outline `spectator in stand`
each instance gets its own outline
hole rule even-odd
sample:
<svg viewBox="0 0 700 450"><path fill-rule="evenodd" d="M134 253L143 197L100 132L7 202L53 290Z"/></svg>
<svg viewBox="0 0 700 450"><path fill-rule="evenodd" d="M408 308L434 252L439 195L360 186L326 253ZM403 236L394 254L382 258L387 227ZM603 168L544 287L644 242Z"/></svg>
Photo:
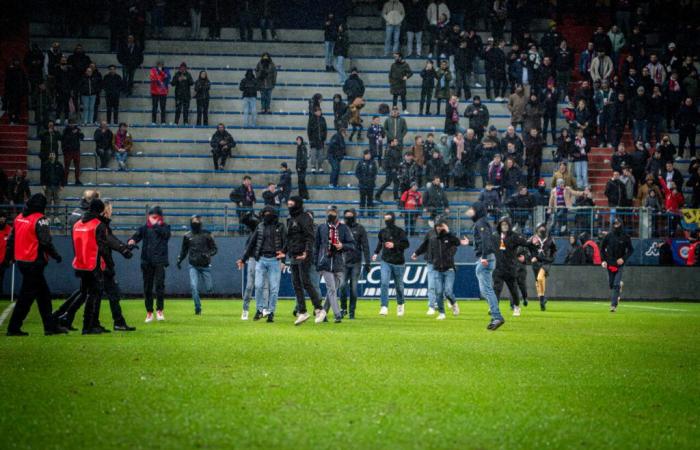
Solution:
<svg viewBox="0 0 700 450"><path fill-rule="evenodd" d="M238 187L232 190L229 197L232 202L236 204L236 210L239 221L239 234L246 234L247 228L244 222L246 216L252 214L256 199L254 190L252 184L251 176L245 175L242 180L242 184Z"/></svg>
<svg viewBox="0 0 700 450"><path fill-rule="evenodd" d="M271 114L271 106L272 92L275 87L277 78L277 69L268 52L263 53L259 62L257 63L255 71L255 76L258 83L258 87L261 94L261 114Z"/></svg>
<svg viewBox="0 0 700 450"><path fill-rule="evenodd" d="M608 144L614 148L618 148L626 125L629 118L629 110L627 101L626 101L624 92L618 92L616 100L614 101L609 110L606 120L609 125L607 139Z"/></svg>
<svg viewBox="0 0 700 450"><path fill-rule="evenodd" d="M674 130L673 121L677 122L677 115L684 98L683 95L678 73L674 71L670 74L665 87L665 99L662 95L660 98L664 101L660 101L660 106L664 108L661 112L661 117L665 116L667 129ZM662 87L655 86L660 92ZM659 124L661 124L662 119L659 117ZM651 108L656 108L653 104Z"/></svg>
<svg viewBox="0 0 700 450"><path fill-rule="evenodd" d="M626 44L625 36L623 32L619 29L618 25L613 24L609 31L607 35L611 45L611 51L610 55L614 66L616 66L619 61L620 53Z"/></svg>
<svg viewBox="0 0 700 450"><path fill-rule="evenodd" d="M458 101L458 96L452 95L449 100L446 106L446 113L445 118L444 133L453 136L460 132L459 120Z"/></svg>
<svg viewBox="0 0 700 450"><path fill-rule="evenodd" d="M26 178L26 173L20 169L16 169L15 176L9 179L7 185L7 196L11 204L16 206L25 204L31 196L29 182Z"/></svg>
<svg viewBox="0 0 700 450"><path fill-rule="evenodd" d="M437 70L436 75L435 97L437 101L437 107L436 116L440 116L440 108L442 100L448 101L451 97L450 85L452 78L452 76L448 66L448 61L443 59L440 63L439 69Z"/></svg>
<svg viewBox="0 0 700 450"><path fill-rule="evenodd" d="M450 54L452 51L450 40L450 36L452 32L447 15L441 14L436 28L435 49L435 55L436 59L449 58Z"/></svg>
<svg viewBox="0 0 700 450"><path fill-rule="evenodd" d="M232 149L236 147L236 143L233 137L226 129L224 123L219 123L216 131L210 140L211 154L212 152L214 166L214 170L224 170L227 159L231 156Z"/></svg>
<svg viewBox="0 0 700 450"><path fill-rule="evenodd" d="M36 136L38 137L41 132L46 129L49 119L49 110L52 105L46 83L42 82L35 88L35 92L33 94L34 110L36 126Z"/></svg>
<svg viewBox="0 0 700 450"><path fill-rule="evenodd" d="M680 171L674 167L673 161L667 161L664 167L661 171L659 176L663 178L669 186L673 182L677 186L682 186L684 179Z"/></svg>
<svg viewBox="0 0 700 450"><path fill-rule="evenodd" d="M600 83L600 89L595 89L593 107L597 113L598 139L599 146L603 147L608 145L607 140L609 124L609 116L613 101L614 101L615 91L610 88L610 84L607 80Z"/></svg>
<svg viewBox="0 0 700 450"><path fill-rule="evenodd" d="M679 130L678 156L682 158L685 154L686 142L688 143L688 153L691 158L696 157L696 133L698 122L698 112L693 99L690 97L686 97L679 110L677 118L677 122Z"/></svg>
<svg viewBox="0 0 700 450"><path fill-rule="evenodd" d="M686 184L692 191L692 195L691 202L689 207L695 209L700 208L700 164L696 159L695 162L690 164L689 170L690 176Z"/></svg>
<svg viewBox="0 0 700 450"><path fill-rule="evenodd" d="M313 112L313 114L309 116L309 120L307 126L307 134L311 149L311 172L315 174L317 170L321 173L323 173L323 162L325 158L324 153L324 147L327 136L327 125L320 107L316 107Z"/></svg>
<svg viewBox="0 0 700 450"><path fill-rule="evenodd" d="M649 100L645 93L644 87L640 86L637 89L637 95L631 100L630 107L630 116L633 126L633 139L636 141L640 141L648 143L647 136L647 122L649 118L650 110Z"/></svg>
<svg viewBox="0 0 700 450"><path fill-rule="evenodd" d="M478 200L480 202L485 206L490 214L498 215L500 212L501 203L500 192L490 181L487 181L485 186L479 195Z"/></svg>
<svg viewBox="0 0 700 450"><path fill-rule="evenodd" d="M190 25L191 29L190 38L194 40L199 40L201 35L201 29L202 13L205 5L203 0L196 0L188 2L190 3L189 13L190 15Z"/></svg>
<svg viewBox="0 0 700 450"><path fill-rule="evenodd" d="M511 115L511 125L516 128L518 125L523 126L524 115L527 99L522 85L518 84L515 88L515 92L511 94L508 100L508 109Z"/></svg>
<svg viewBox="0 0 700 450"><path fill-rule="evenodd" d="M625 188L625 197L624 203L619 206L628 207L632 207L635 194L635 190L636 180L633 175L630 167L626 165L623 168L622 173L620 179Z"/></svg>
<svg viewBox="0 0 700 450"><path fill-rule="evenodd" d="M406 7L405 21L406 25L407 47L406 56L411 58L414 48L414 38L415 40L415 53L417 57L420 57L422 52L422 40L423 28L425 20L424 15L425 8L423 4L422 0L408 0Z"/></svg>
<svg viewBox="0 0 700 450"><path fill-rule="evenodd" d="M553 79L549 79L546 84L546 87L539 93L539 104L541 105L541 109L543 120L542 134L546 144L547 135L547 131L551 129L552 143L553 145L556 141L556 119L558 115L558 106L559 94Z"/></svg>
<svg viewBox="0 0 700 450"><path fill-rule="evenodd" d="M662 94L660 86L656 85L653 86L651 95L648 100L648 104L649 110L645 142L650 142L652 134L655 138L655 142L658 146L661 140L661 134L663 126L663 120L667 110L666 99Z"/></svg>
<svg viewBox="0 0 700 450"><path fill-rule="evenodd" d="M554 64L557 74L557 80L556 84L560 88L559 92L560 96L559 100L565 100L568 95L568 86L574 66L574 52L569 48L568 48L566 40L562 40L559 45L559 47L556 51L554 58Z"/></svg>
<svg viewBox="0 0 700 450"><path fill-rule="evenodd" d="M348 122L349 114L348 105L342 100L342 96L337 92L333 97L333 105L334 127L337 132L341 128L347 128L349 124Z"/></svg>
<svg viewBox="0 0 700 450"><path fill-rule="evenodd" d="M267 189L264 190L262 195L263 199L263 204L266 206L271 206L275 208L275 209L279 209L280 205L279 196L279 192L275 183L271 182L267 184Z"/></svg>
<svg viewBox="0 0 700 450"><path fill-rule="evenodd" d="M400 46L401 25L405 17L405 12L403 4L397 0L389 0L384 5L382 9L382 17L386 24L384 48L384 56L389 56L390 52L396 53L399 52Z"/></svg>
<svg viewBox="0 0 700 450"><path fill-rule="evenodd" d="M655 150L652 156L648 161L645 168L645 173L653 175L654 179L660 174L665 165L666 161L662 159L662 153L659 146Z"/></svg>
<svg viewBox="0 0 700 450"><path fill-rule="evenodd" d="M554 161L557 162L566 164L566 162L570 160L573 149L573 140L570 134L568 128L563 128L560 130L560 134L556 141L557 148L554 152Z"/></svg>
<svg viewBox="0 0 700 450"><path fill-rule="evenodd" d="M286 204L287 200L290 198L292 190L292 173L288 166L287 162L282 162L280 165L280 177L277 186L278 196L280 204Z"/></svg>
<svg viewBox="0 0 700 450"><path fill-rule="evenodd" d="M255 127L256 125L257 112L256 108L257 96L257 92L261 89L252 70L248 69L244 77L239 84L239 90L241 91L243 100L243 126L247 128Z"/></svg>
<svg viewBox="0 0 700 450"><path fill-rule="evenodd" d="M123 122L119 124L119 130L114 135L113 145L112 145L115 157L119 166L119 170L123 171L127 170L127 162L130 151L131 152L133 144L133 139L127 128L128 128L127 124Z"/></svg>
<svg viewBox="0 0 700 450"><path fill-rule="evenodd" d="M649 73L653 81L653 83L658 85L663 86L666 80L667 76L666 70L663 65L658 59L657 54L651 53L649 56L649 63L645 66L649 71Z"/></svg>
<svg viewBox="0 0 700 450"><path fill-rule="evenodd" d="M422 114L430 115L430 107L434 89L436 83L437 73L434 68L433 60L427 60L424 69L421 71L420 75L422 79L421 86L421 93L419 111L419 115L424 115Z"/></svg>
<svg viewBox="0 0 700 450"><path fill-rule="evenodd" d="M664 205L666 212L668 215L669 225L668 223L670 237L674 237L679 224L680 224L681 210L684 206L685 202L684 196L680 190L682 188L682 184L677 184L672 181L669 184L664 177L659 177L658 180L664 195L665 201Z"/></svg>
<svg viewBox="0 0 700 450"><path fill-rule="evenodd" d="M585 194L583 191L576 191L565 185L564 179L556 179L556 186L552 189L549 200L549 209L554 218L553 230L555 230L561 235L565 234L568 224L568 216L567 218L568 209L572 207L577 196L581 196Z"/></svg>
<svg viewBox="0 0 700 450"><path fill-rule="evenodd" d="M467 106L465 110L464 116L469 119L469 128L473 129L476 135L477 139L481 140L483 137L489 124L489 111L486 105L482 104L480 96L474 96L472 104Z"/></svg>
<svg viewBox="0 0 700 450"><path fill-rule="evenodd" d="M513 158L509 157L506 160L501 182L502 189L505 193L504 198L508 199L514 195L517 191L518 186L520 185L522 178L522 171L515 162Z"/></svg>
<svg viewBox="0 0 700 450"><path fill-rule="evenodd" d="M208 126L209 103L210 99L210 88L211 84L207 72L203 70L199 74L197 81L194 84L194 97L196 100L197 115L196 124L198 126L203 125Z"/></svg>
<svg viewBox="0 0 700 450"><path fill-rule="evenodd" d="M510 208L515 222L522 231L526 227L535 204L535 200L533 196L531 196L526 185L520 184L517 188L517 193L506 199L507 205Z"/></svg>
<svg viewBox="0 0 700 450"><path fill-rule="evenodd" d="M471 96L469 76L473 62L471 58L465 33L462 33L457 36L458 42L454 52L454 68L456 95L458 98L462 95L462 91L464 91L464 97L467 101Z"/></svg>
<svg viewBox="0 0 700 450"><path fill-rule="evenodd" d="M569 170L567 162L563 161L559 163L558 170L554 172L551 183L551 187L555 187L558 179L563 179L566 187L576 188L576 181L570 170ZM573 147L573 141L572 144Z"/></svg>
<svg viewBox="0 0 700 450"><path fill-rule="evenodd" d="M448 198L444 189L444 185L441 181L442 179L437 173L428 179L431 181L426 185L426 190L424 198L424 204L425 212L433 220L437 217L444 214L449 214L450 211Z"/></svg>
<svg viewBox="0 0 700 450"><path fill-rule="evenodd" d="M102 90L104 88L107 114L107 123L112 124L118 123L120 95L123 90L123 82L122 77L117 74L115 64L110 64L108 72L103 79L102 84Z"/></svg>
<svg viewBox="0 0 700 450"><path fill-rule="evenodd" d="M626 202L626 191L624 183L620 179L620 172L614 169L611 179L607 181L604 193L607 199L609 208L614 208L624 206ZM613 211L611 211L611 216L613 215Z"/></svg>
<svg viewBox="0 0 700 450"><path fill-rule="evenodd" d="M585 79L590 79L590 70L593 60L596 55L593 42L588 42L586 49L582 51L579 57L579 72L581 76Z"/></svg>
<svg viewBox="0 0 700 450"><path fill-rule="evenodd" d="M335 188L338 187L338 180L341 168L341 164L346 154L346 149L345 138L347 135L347 130L344 128L340 128L333 136L329 142L328 149L328 160L331 167L330 182L329 187Z"/></svg>
<svg viewBox="0 0 700 450"><path fill-rule="evenodd" d="M408 191L413 183L419 183L420 175L420 168L415 162L413 153L410 151L406 151L403 156L403 160L399 168L398 175L400 192Z"/></svg>
<svg viewBox="0 0 700 450"><path fill-rule="evenodd" d="M365 93L365 88L364 84L362 80L359 76L359 70L354 66L351 70L351 74L343 84L343 91L347 96L347 101L348 105L352 105L355 99L359 97L363 97Z"/></svg>
<svg viewBox="0 0 700 450"><path fill-rule="evenodd" d="M241 41L253 41L253 27L255 23L256 17L257 0L241 0L237 2L239 23L239 37Z"/></svg>
<svg viewBox="0 0 700 450"><path fill-rule="evenodd" d="M71 71L66 58L61 56L60 62L56 71L55 76L56 106L56 124L60 124L62 120L68 121L71 116L71 102L72 100Z"/></svg>
<svg viewBox="0 0 700 450"><path fill-rule="evenodd" d="M398 98L401 97L402 108L407 115L408 113L406 99L407 87L406 82L413 74L409 65L404 59L401 53L395 50L394 57L394 62L391 66L389 72L389 76L390 92L393 98L392 103L394 107L397 105ZM387 3L401 3L397 1L391 1Z"/></svg>
<svg viewBox="0 0 700 450"><path fill-rule="evenodd" d="M158 108L160 108L160 124L166 124L166 101L169 89L170 81L170 73L168 69L164 68L164 62L159 60L156 64L156 67L152 68L149 75L150 83L150 91L152 102L152 125L155 125L157 116Z"/></svg>
<svg viewBox="0 0 700 450"><path fill-rule="evenodd" d="M324 47L325 69L326 72L333 72L333 59L335 42L337 37L338 25L336 22L335 17L333 13L328 13L324 22Z"/></svg>
<svg viewBox="0 0 700 450"><path fill-rule="evenodd" d="M505 96L506 84L506 56L504 50L505 42L499 39L498 46L494 46L494 39L489 36L484 52L485 80L486 95L489 100L494 100L491 89L493 85L493 92L495 95L495 101L501 102Z"/></svg>
<svg viewBox="0 0 700 450"><path fill-rule="evenodd" d="M334 67L339 76L339 84L344 85L348 77L344 66L345 60L348 56L350 44L348 32L346 30L344 24L340 23L336 34L336 39L333 52L335 59ZM351 103L349 99L347 103Z"/></svg>
<svg viewBox="0 0 700 450"><path fill-rule="evenodd" d="M529 100L525 106L523 112L523 122L522 126L524 134L528 134L532 129L542 130L542 118L544 111L544 109L538 98L538 95L533 92L530 96ZM543 139L547 139L545 135Z"/></svg>
<svg viewBox="0 0 700 450"><path fill-rule="evenodd" d="M102 121L99 127L95 131L93 137L95 144L95 156L96 168L100 168L104 169L108 168L110 162L112 157L112 145L114 136L111 130L110 130L106 121Z"/></svg>
<svg viewBox="0 0 700 450"><path fill-rule="evenodd" d="M349 123L352 127L352 131L349 137L349 141L352 141L357 132L357 141L363 140L362 133L363 128L362 125L362 120L360 114L361 109L365 106L365 100L361 97L356 97L350 105L348 109L349 111Z"/></svg>
<svg viewBox="0 0 700 450"><path fill-rule="evenodd" d="M448 168L443 159L438 149L433 149L432 154L426 164L425 173L425 180L432 180L437 177L443 180L447 173Z"/></svg>
<svg viewBox="0 0 700 450"><path fill-rule="evenodd" d="M381 196L384 190L393 183L393 195L394 201L399 201L399 186L398 171L401 164L402 157L398 139L396 138L389 139L389 146L386 153L383 164L386 175L385 182L379 188L375 194L375 201L382 204Z"/></svg>
<svg viewBox="0 0 700 450"><path fill-rule="evenodd" d="M487 182L493 185L498 189L501 190L502 188L503 179L505 167L502 161L502 158L500 154L496 154L491 162L489 163L488 168Z"/></svg>
<svg viewBox="0 0 700 450"><path fill-rule="evenodd" d="M91 62L89 66L93 73L93 77L98 88L95 97L95 101L91 118L92 122L97 125L99 124L99 112L101 101L100 92L102 89L102 84L103 78L95 63Z"/></svg>
<svg viewBox="0 0 700 450"><path fill-rule="evenodd" d="M636 180L640 182L644 179L645 175L645 171L649 157L650 157L649 152L641 141L635 142L635 148L629 159L629 165L634 176Z"/></svg>
<svg viewBox="0 0 700 450"><path fill-rule="evenodd" d="M299 195L302 199L307 200L309 199L309 195L306 180L306 172L308 165L309 155L308 148L302 136L297 136L296 141L297 148L296 155L296 162L295 166L297 175Z"/></svg>
<svg viewBox="0 0 700 450"><path fill-rule="evenodd" d="M637 200L640 206L644 207L647 203L646 201L649 196L653 192L657 200L662 197L661 192L659 188L656 183L656 176L651 174L647 174L644 183L640 184L639 188L637 191Z"/></svg>
<svg viewBox="0 0 700 450"><path fill-rule="evenodd" d="M363 212L370 208L374 208L374 188L376 184L377 172L377 166L370 150L366 149L363 153L363 157L358 163L355 170L355 175L358 181L358 185L360 193L360 211Z"/></svg>
<svg viewBox="0 0 700 450"><path fill-rule="evenodd" d="M270 30L271 39L278 40L274 22L277 18L278 12L278 0L259 0L257 7L259 8L260 16L260 26L261 38L263 41L267 41L267 30Z"/></svg>
<svg viewBox="0 0 700 450"><path fill-rule="evenodd" d="M179 67L178 72L172 77L171 84L175 89L175 99L176 103L175 124L179 124L180 115L182 114L183 122L184 126L188 124L189 111L191 98L191 88L194 84L192 77L188 70L185 62L182 62Z"/></svg>
<svg viewBox="0 0 700 450"><path fill-rule="evenodd" d="M549 199L550 195L546 188L546 181L542 178L538 181L536 189L533 193L533 199L536 206L542 206L547 207L549 203Z"/></svg>
<svg viewBox="0 0 700 450"><path fill-rule="evenodd" d="M64 129L62 137L62 148L64 159L64 170L65 168L64 184L68 184L68 176L72 162L75 167L75 185L81 186L80 177L80 141L84 140L84 135L80 129L71 118L68 124Z"/></svg>
<svg viewBox="0 0 700 450"><path fill-rule="evenodd" d="M60 224L60 220L57 208L60 204L60 193L64 185L64 169L62 164L56 160L56 153L50 153L48 159L41 164L40 178L40 182L47 200L47 206L52 206L54 214L48 214L46 216L56 224ZM53 215L53 219L50 218Z"/></svg>
<svg viewBox="0 0 700 450"><path fill-rule="evenodd" d="M117 60L122 66L123 89L127 96L131 96L133 91L134 81L134 75L137 68L140 67L143 62L143 50L140 44L136 42L134 36L130 34L127 36L126 41L121 43L118 52Z"/></svg>
<svg viewBox="0 0 700 450"><path fill-rule="evenodd" d="M423 204L422 194L418 190L418 182L413 182L408 189L403 192L400 201L401 208L405 217L405 225L407 236L413 236L417 235L416 228L415 229L417 220L420 215Z"/></svg>
<svg viewBox="0 0 700 450"><path fill-rule="evenodd" d="M427 26L427 31L429 43L429 58L433 58L433 54L438 55L436 52L436 44L438 37L438 25L442 23L443 24L449 22L450 16L450 11L444 0L434 1L436 0L431 0L426 10Z"/></svg>
<svg viewBox="0 0 700 450"><path fill-rule="evenodd" d="M39 136L40 142L40 154L39 152L40 161L43 162L47 160L50 153L59 154L59 144L61 140L61 133L56 130L53 121L48 121L46 130L42 131Z"/></svg>
<svg viewBox="0 0 700 450"><path fill-rule="evenodd" d="M589 145L584 135L583 130L579 129L576 133L574 141L572 156L574 173L576 178L576 184L579 189L582 189L588 186L588 153Z"/></svg>
<svg viewBox="0 0 700 450"><path fill-rule="evenodd" d="M94 123L93 118L95 106L96 98L100 90L100 84L97 74L93 73L92 68L88 67L85 71L83 77L80 79L79 90L82 108L82 122L83 126Z"/></svg>
<svg viewBox="0 0 700 450"><path fill-rule="evenodd" d="M537 128L532 128L527 135L525 135L524 143L525 153L525 163L527 167L527 179L528 187L533 188L540 177L544 144L544 142Z"/></svg>
<svg viewBox="0 0 700 450"><path fill-rule="evenodd" d="M616 153L612 155L611 163L611 167L613 171L622 172L622 168L627 165L631 164L631 158L627 153L624 144L619 144Z"/></svg>
<svg viewBox="0 0 700 450"><path fill-rule="evenodd" d="M397 106L394 106L391 111L390 117L385 120L384 124L384 128L386 135L386 139L390 142L395 139L398 141L399 149L403 148L403 141L408 131L406 121L403 117L400 116L400 111Z"/></svg>
<svg viewBox="0 0 700 450"><path fill-rule="evenodd" d="M478 157L479 165L479 170L482 182L482 187L486 186L488 175L488 168L490 163L499 151L499 145L500 143L497 136L497 129L493 125L489 127L489 131L485 137L482 140L481 146L476 148L475 157Z"/></svg>
<svg viewBox="0 0 700 450"><path fill-rule="evenodd" d="M601 50L596 55L591 62L589 70L590 77L595 84L595 82L610 81L614 72L614 64L612 60L605 52Z"/></svg>

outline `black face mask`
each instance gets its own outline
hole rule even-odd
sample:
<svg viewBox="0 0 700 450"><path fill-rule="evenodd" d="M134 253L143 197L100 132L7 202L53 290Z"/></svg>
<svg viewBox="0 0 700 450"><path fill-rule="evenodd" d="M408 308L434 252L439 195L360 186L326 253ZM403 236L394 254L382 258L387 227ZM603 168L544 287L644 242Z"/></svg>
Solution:
<svg viewBox="0 0 700 450"><path fill-rule="evenodd" d="M613 230L614 234L619 236L620 235L623 233L623 229L622 226L616 226L612 228L614 229Z"/></svg>
<svg viewBox="0 0 700 450"><path fill-rule="evenodd" d="M444 236L448 234L448 230L447 232L446 230L441 228L441 229L438 230L438 235L440 236Z"/></svg>
<svg viewBox="0 0 700 450"><path fill-rule="evenodd" d="M332 224L336 222L337 218L337 215L333 214L328 214L327 217L327 222Z"/></svg>
<svg viewBox="0 0 700 450"><path fill-rule="evenodd" d="M302 211L302 207L296 204L293 206L288 208L290 215L294 216L298 214Z"/></svg>
<svg viewBox="0 0 700 450"><path fill-rule="evenodd" d="M391 218L392 219L385 219L385 221L384 221L386 226L389 227L393 226L395 222L395 219Z"/></svg>
<svg viewBox="0 0 700 450"><path fill-rule="evenodd" d="M199 222L192 222L190 225L192 231L195 232L199 232L202 228L202 224Z"/></svg>
<svg viewBox="0 0 700 450"><path fill-rule="evenodd" d="M538 236L543 239L546 237L546 231L544 230L539 230L537 233Z"/></svg>
<svg viewBox="0 0 700 450"><path fill-rule="evenodd" d="M344 220L346 225L351 226L355 224L356 218L353 216L345 216Z"/></svg>
<svg viewBox="0 0 700 450"><path fill-rule="evenodd" d="M272 224L276 219L276 216L273 214L267 214L263 216L263 219L264 223L268 224Z"/></svg>

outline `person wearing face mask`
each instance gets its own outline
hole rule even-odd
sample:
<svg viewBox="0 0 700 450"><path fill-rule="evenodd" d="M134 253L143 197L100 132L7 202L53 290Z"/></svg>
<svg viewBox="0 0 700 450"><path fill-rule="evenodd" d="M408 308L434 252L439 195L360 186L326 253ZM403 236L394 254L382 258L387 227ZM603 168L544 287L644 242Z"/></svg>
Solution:
<svg viewBox="0 0 700 450"><path fill-rule="evenodd" d="M285 224L279 221L276 208L266 205L261 212L262 222L258 224L252 235L243 255L236 263L240 271L244 268L245 263L250 257L254 257L256 261L255 278L255 285L256 313L254 317L256 321L266 316L268 323L273 323L280 283L281 273L284 266L287 232ZM264 298L264 287L267 282L269 289L269 295L267 299Z"/></svg>
<svg viewBox="0 0 700 450"><path fill-rule="evenodd" d="M217 131L215 132L210 140L211 151L213 156L214 170L224 170L227 159L231 156L232 149L236 147L236 142L231 134L226 129L224 123L219 123L217 127Z"/></svg>
<svg viewBox="0 0 700 450"><path fill-rule="evenodd" d="M381 251L381 272L380 295L381 306L380 311L380 315L385 316L388 314L388 298L390 281L393 279L395 286L397 301L397 316L402 317L404 314L404 304L403 281L405 266L404 252L410 245L404 230L397 226L395 222L395 216L393 212L389 212L384 215L385 228L379 231L377 244L372 259L373 263L377 260Z"/></svg>
<svg viewBox="0 0 700 450"><path fill-rule="evenodd" d="M193 215L190 220L190 231L184 235L179 255L176 264L178 269L181 269L181 263L187 257L190 266L189 271L191 292L195 307L195 315L201 315L201 304L199 290L200 284L204 284L206 290L209 294L213 289L213 282L211 274L211 259L217 252L217 246L210 232L202 228L202 221L200 215Z"/></svg>
<svg viewBox="0 0 700 450"><path fill-rule="evenodd" d="M429 232L421 244L412 255L410 259L415 260L422 254L426 254L426 259L432 266L430 274L438 313L437 320L445 320L445 298L449 300L454 316L458 315L460 311L453 293L453 287L456 274L455 270L454 257L459 245L468 245L469 241L465 238L460 239L450 232L446 219L441 218L436 221L433 232Z"/></svg>
<svg viewBox="0 0 700 450"><path fill-rule="evenodd" d="M287 202L290 216L287 220L287 246L284 252L289 258L291 262L291 268L292 282L296 299L296 305L295 309L296 315L295 325L300 325L311 317L307 312L304 291L305 289L311 300L317 323L322 322L326 314L321 302L319 291L314 287L310 277L310 269L313 264L315 233L313 218L308 215L303 206L303 198L299 196L291 196Z"/></svg>
<svg viewBox="0 0 700 450"><path fill-rule="evenodd" d="M550 237L545 223L541 223L536 226L536 233L529 240L531 247L531 262L536 282L535 284L540 303L540 307L542 311L546 311L546 278L549 274L550 266L554 260L556 253L556 246L553 239Z"/></svg>
<svg viewBox="0 0 700 450"><path fill-rule="evenodd" d="M512 224L507 216L501 218L498 223L494 237L498 245L496 256L496 267L493 274L493 281L496 297L500 299L504 283L507 285L511 298L511 307L514 317L519 317L521 313L520 305L519 292L517 284L517 278L516 253L519 247L529 247L531 246L525 238L512 230Z"/></svg>
<svg viewBox="0 0 700 450"><path fill-rule="evenodd" d="M343 317L349 313L349 319L354 319L356 310L358 281L360 276L361 268L364 275L368 275L371 262L369 244L367 233L364 227L357 222L357 214L356 209L352 208L344 211L344 224L348 227L352 234L355 245L354 250L346 252L345 259L345 273L344 281L340 288L340 299L341 313ZM348 297L350 298L349 307L347 301Z"/></svg>
<svg viewBox="0 0 700 450"><path fill-rule="evenodd" d="M613 230L605 236L601 244L600 250L602 259L601 266L608 271L609 286L611 293L611 300L610 311L615 313L620 299L622 280L622 276L624 267L634 250L629 236L625 233L622 222L620 218L616 218L613 223Z"/></svg>
<svg viewBox="0 0 700 450"><path fill-rule="evenodd" d="M147 223L139 228L129 239L128 244L131 248L142 241L141 250L141 267L143 276L145 303L147 313L145 323L151 323L153 319L153 308L154 304L153 293L155 287L156 301L156 317L159 322L165 320L164 314L165 270L169 264L168 257L168 244L171 234L170 225L164 223L163 212L160 206L154 206L149 211Z"/></svg>
<svg viewBox="0 0 700 450"><path fill-rule="evenodd" d="M342 315L337 299L338 289L343 285L345 276L345 254L354 251L355 245L353 236L348 226L338 221L337 207L333 205L327 208L327 221L317 227L315 241L316 267L326 284L326 299L324 305L326 312L332 307L336 323L341 323Z"/></svg>

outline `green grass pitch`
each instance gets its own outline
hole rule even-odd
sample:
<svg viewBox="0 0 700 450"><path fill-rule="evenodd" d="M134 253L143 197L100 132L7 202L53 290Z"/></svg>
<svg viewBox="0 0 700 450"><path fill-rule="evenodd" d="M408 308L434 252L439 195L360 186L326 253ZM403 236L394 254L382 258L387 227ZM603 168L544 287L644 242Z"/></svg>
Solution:
<svg viewBox="0 0 700 450"><path fill-rule="evenodd" d="M409 302L406 317L397 318L393 302L387 318L378 317L379 302L360 301L357 320L334 324L292 326L292 301L280 301L276 324L240 320L241 301L204 301L203 315L195 318L190 300L167 301L165 322L145 325L142 301L123 301L125 315L138 331L127 334L43 337L35 305L24 328L32 334L27 338L0 337L0 449L227 449L231 448L344 449L414 448L419 449L543 449L548 448L675 449L699 447L700 385L700 304L623 302L617 314L611 314L602 302L550 302L546 313L531 304L519 319L506 314L506 325L496 332L486 332L487 308L483 301L462 302L462 315L439 322L425 315L425 302ZM102 322L110 325L108 304L102 303ZM0 301L0 311L9 303Z"/></svg>

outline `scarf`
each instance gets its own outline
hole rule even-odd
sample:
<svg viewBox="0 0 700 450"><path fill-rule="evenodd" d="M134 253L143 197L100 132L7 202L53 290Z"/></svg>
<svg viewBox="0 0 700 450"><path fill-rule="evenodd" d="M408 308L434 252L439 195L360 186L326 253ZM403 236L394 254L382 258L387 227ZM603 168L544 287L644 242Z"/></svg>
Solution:
<svg viewBox="0 0 700 450"><path fill-rule="evenodd" d="M454 141L456 145L456 156L458 160L462 160L462 155L464 152L464 140L463 138L460 140L456 138L455 136Z"/></svg>
<svg viewBox="0 0 700 450"><path fill-rule="evenodd" d="M328 224L329 229L328 233L328 240L327 255L330 256L332 255L335 249L335 244L339 243L338 228L338 223L334 224Z"/></svg>
<svg viewBox="0 0 700 450"><path fill-rule="evenodd" d="M116 134L115 139L115 146L119 149L124 148L124 144L126 139L126 132L122 133L118 131Z"/></svg>
<svg viewBox="0 0 700 450"><path fill-rule="evenodd" d="M452 122L454 123L458 123L459 121L459 114L457 108L457 102L455 101L454 103L450 103L453 107L451 118Z"/></svg>

